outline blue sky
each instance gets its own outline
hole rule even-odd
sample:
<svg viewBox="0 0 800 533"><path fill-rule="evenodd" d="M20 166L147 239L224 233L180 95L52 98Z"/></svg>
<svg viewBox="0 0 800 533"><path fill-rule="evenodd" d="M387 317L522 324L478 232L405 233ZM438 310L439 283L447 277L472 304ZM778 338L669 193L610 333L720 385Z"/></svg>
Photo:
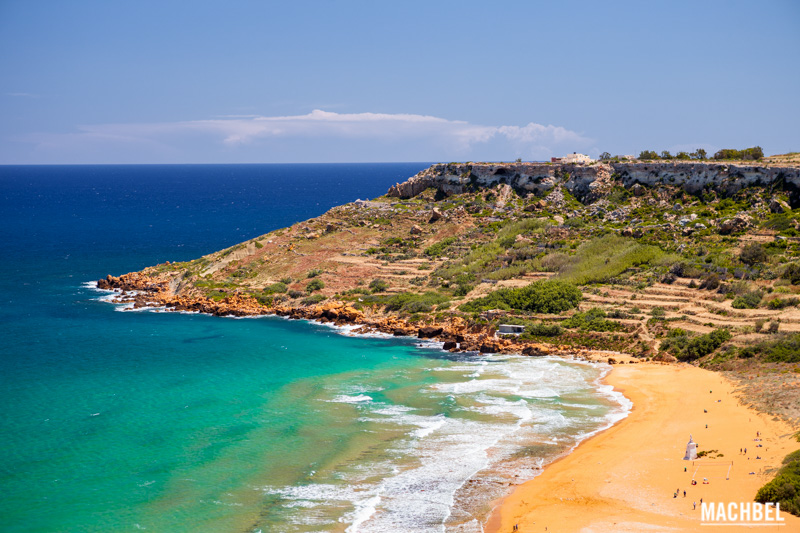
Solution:
<svg viewBox="0 0 800 533"><path fill-rule="evenodd" d="M797 0L630 2L317 1L226 1L158 2L0 0L0 164L105 163L226 163L399 161L542 160L568 152L632 154L645 149L662 150L762 146L767 154L800 150L800 4Z"/></svg>

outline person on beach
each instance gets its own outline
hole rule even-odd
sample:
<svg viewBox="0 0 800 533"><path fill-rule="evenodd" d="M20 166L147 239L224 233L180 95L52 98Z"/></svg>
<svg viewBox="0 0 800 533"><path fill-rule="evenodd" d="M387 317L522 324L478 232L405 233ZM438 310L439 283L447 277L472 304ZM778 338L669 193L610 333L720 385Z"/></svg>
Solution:
<svg viewBox="0 0 800 533"><path fill-rule="evenodd" d="M684 499L686 496L686 492L684 489L683 494Z"/></svg>
<svg viewBox="0 0 800 533"><path fill-rule="evenodd" d="M693 502L693 510L696 510L696 502Z"/></svg>

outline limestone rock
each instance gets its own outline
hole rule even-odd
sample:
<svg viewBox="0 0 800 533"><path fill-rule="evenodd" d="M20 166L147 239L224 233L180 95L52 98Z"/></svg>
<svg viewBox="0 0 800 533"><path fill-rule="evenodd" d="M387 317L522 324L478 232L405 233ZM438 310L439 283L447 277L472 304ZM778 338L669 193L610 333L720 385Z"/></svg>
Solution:
<svg viewBox="0 0 800 533"><path fill-rule="evenodd" d="M769 205L769 210L773 213L779 214L787 212L791 210L791 208L785 201L778 199L772 199Z"/></svg>
<svg viewBox="0 0 800 533"><path fill-rule="evenodd" d="M443 328L434 326L425 326L418 329L418 338L433 338L442 334L443 332Z"/></svg>
<svg viewBox="0 0 800 533"><path fill-rule="evenodd" d="M435 208L431 211L431 215L428 222L433 223L441 219L443 216L442 212L437 208Z"/></svg>
<svg viewBox="0 0 800 533"><path fill-rule="evenodd" d="M413 225L410 230L410 234L413 235L420 235L423 231L421 227L417 225Z"/></svg>
<svg viewBox="0 0 800 533"><path fill-rule="evenodd" d="M742 213L734 217L726 220L721 223L719 229L719 234L729 234L735 232L742 231L750 225L752 220L749 215Z"/></svg>

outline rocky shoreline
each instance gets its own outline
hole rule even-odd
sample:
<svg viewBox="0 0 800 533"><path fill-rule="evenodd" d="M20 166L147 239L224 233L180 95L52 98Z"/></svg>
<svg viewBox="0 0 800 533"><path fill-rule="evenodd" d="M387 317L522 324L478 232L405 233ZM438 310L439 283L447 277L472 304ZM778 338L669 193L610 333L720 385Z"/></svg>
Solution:
<svg viewBox="0 0 800 533"><path fill-rule="evenodd" d="M542 356L568 353L580 356L587 356L589 352L585 350L577 350L573 347L552 345L497 337L494 327L478 324L471 324L460 317L451 317L444 323L427 322L423 325L415 324L398 317L381 313L368 314L341 301L331 301L311 306L264 306L250 296L234 293L218 301L204 296L190 296L176 295L170 288L170 278L145 275L137 271L117 277L109 275L96 283L97 289L118 291L119 296L114 299L114 303L132 303L134 309L163 307L172 312L197 312L216 316L243 317L265 315L273 315L296 319L304 319L341 326L358 326L352 333L365 334L378 332L395 336L406 336L443 342L443 349L452 352L463 352L520 354L528 356Z"/></svg>

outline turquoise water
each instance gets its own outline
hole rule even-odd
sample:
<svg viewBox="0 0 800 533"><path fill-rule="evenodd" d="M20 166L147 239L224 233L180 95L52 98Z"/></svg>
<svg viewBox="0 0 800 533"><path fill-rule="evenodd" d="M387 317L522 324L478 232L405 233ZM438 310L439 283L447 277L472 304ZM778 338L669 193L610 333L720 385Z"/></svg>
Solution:
<svg viewBox="0 0 800 533"><path fill-rule="evenodd" d="M407 165L269 165L230 167L0 167L0 236L6 257L0 268L0 327L1 401L0 510L4 531L245 531L439 531L459 525L478 531L493 499L507 493L510 484L535 475L540 464L570 449L579 439L625 414L616 396L596 384L602 368L557 359L446 354L433 343L419 344L413 339L351 337L346 330L272 317L236 319L147 311L122 312L86 283L110 273L118 274L165 260L185 260L314 215L344 201L381 194L387 186L416 171ZM288 177L303 183L302 202Z"/></svg>

